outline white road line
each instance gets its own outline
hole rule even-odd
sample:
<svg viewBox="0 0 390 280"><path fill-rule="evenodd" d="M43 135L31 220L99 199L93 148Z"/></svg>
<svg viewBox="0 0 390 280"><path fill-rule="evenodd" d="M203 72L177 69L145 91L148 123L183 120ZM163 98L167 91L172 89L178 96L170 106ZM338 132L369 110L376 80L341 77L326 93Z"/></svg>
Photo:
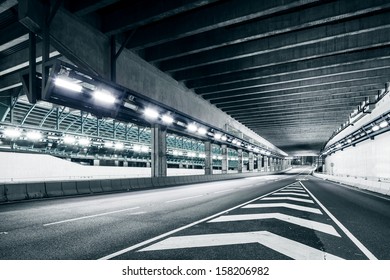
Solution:
<svg viewBox="0 0 390 280"><path fill-rule="evenodd" d="M217 194L227 192L234 190L235 189L229 189L225 190L214 192L214 194Z"/></svg>
<svg viewBox="0 0 390 280"><path fill-rule="evenodd" d="M292 197L285 196L287 197L266 197L261 200L289 200L301 202L310 203L314 204L314 201L306 199L304 199Z"/></svg>
<svg viewBox="0 0 390 280"><path fill-rule="evenodd" d="M114 211L97 214L94 215L84 216L76 218L68 219L60 221L45 224L42 226L47 226L59 224L66 223L70 222L77 221L90 218L98 217L102 216L107 215L129 211L141 208L139 207L135 207L131 208L128 208ZM145 212L139 212L137 213L132 213L135 214L141 214Z"/></svg>
<svg viewBox="0 0 390 280"><path fill-rule="evenodd" d="M197 248L201 247L222 246L239 244L258 243L293 259L304 260L322 260L326 259L331 260L341 260L341 258L306 245L266 231L259 231L255 232L246 232L200 235L185 236L171 237L143 249L139 250L140 252L149 251L174 249Z"/></svg>
<svg viewBox="0 0 390 280"><path fill-rule="evenodd" d="M309 195L301 193L287 192L280 192L282 193L277 193L273 194L273 196L284 195L293 195L303 197L309 197Z"/></svg>
<svg viewBox="0 0 390 280"><path fill-rule="evenodd" d="M289 215L278 213L266 213L264 214L249 214L233 215L229 215L221 216L209 221L209 223L226 222L246 221L251 220L256 220L275 219L293 224L304 227L314 230L323 232L334 236L341 237L338 233L333 226L326 224Z"/></svg>
<svg viewBox="0 0 390 280"><path fill-rule="evenodd" d="M272 194L280 190L281 189L278 189L274 191L258 197L247 202L243 203L239 205L223 211L210 216L189 224L176 229L165 233L150 239L131 246L103 257L98 260L106 260L114 258L118 256L137 249L140 247L144 246L178 232L191 227L219 216L236 209L244 206L262 198Z"/></svg>
<svg viewBox="0 0 390 280"><path fill-rule="evenodd" d="M292 209L301 211L313 213L322 215L322 213L319 209L310 207L303 206L287 203L265 203L261 204L250 204L243 207L241 208L249 208L247 209L254 208L267 208L280 207Z"/></svg>
<svg viewBox="0 0 390 280"><path fill-rule="evenodd" d="M198 196L194 196L182 198L168 201L164 202L166 203L170 203L179 201L191 199L201 197L205 195L196 195Z"/></svg>
<svg viewBox="0 0 390 280"><path fill-rule="evenodd" d="M306 188L302 182L300 182L300 183L305 190L311 195L316 202L323 210L336 224L361 251L366 255L368 259L373 260L377 260L377 259L360 241L334 216L332 214L310 191Z"/></svg>

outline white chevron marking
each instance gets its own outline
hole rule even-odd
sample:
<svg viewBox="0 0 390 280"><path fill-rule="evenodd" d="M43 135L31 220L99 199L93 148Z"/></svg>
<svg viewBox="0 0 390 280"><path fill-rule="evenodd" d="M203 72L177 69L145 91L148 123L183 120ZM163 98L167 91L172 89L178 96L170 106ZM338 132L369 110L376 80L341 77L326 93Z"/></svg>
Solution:
<svg viewBox="0 0 390 280"><path fill-rule="evenodd" d="M266 197L261 200L289 200L301 202L310 203L314 204L314 201L306 199L297 198L293 197L284 196L282 197Z"/></svg>
<svg viewBox="0 0 390 280"><path fill-rule="evenodd" d="M287 256L293 259L304 260L340 260L341 258L306 245L266 231L257 231L255 232L247 232L231 233L215 234L195 235L171 237L152 245L140 250L141 252L159 250L180 249L204 247L234 245L238 244L259 243L271 249Z"/></svg>
<svg viewBox="0 0 390 280"><path fill-rule="evenodd" d="M256 220L275 219L294 224L300 226L308 228L314 230L323 232L334 236L341 237L338 233L333 226L326 224L289 215L278 213L265 213L261 214L251 214L231 215L227 215L221 216L210 221L208 223L225 222L245 221L250 220Z"/></svg>
<svg viewBox="0 0 390 280"><path fill-rule="evenodd" d="M288 203L265 203L261 204L250 204L243 207L244 208L264 208L281 207L286 208L308 212L322 215L322 213L319 209L315 208L302 206Z"/></svg>

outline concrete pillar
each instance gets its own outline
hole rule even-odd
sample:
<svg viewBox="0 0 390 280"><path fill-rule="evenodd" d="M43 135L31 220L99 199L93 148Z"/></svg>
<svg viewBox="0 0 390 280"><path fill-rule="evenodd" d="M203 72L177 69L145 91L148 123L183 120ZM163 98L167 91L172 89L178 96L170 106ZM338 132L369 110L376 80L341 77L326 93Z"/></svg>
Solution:
<svg viewBox="0 0 390 280"><path fill-rule="evenodd" d="M264 164L264 171L267 172L268 172L268 157L267 156L263 156Z"/></svg>
<svg viewBox="0 0 390 280"><path fill-rule="evenodd" d="M180 169L184 168L184 167L183 163L179 163L179 167Z"/></svg>
<svg viewBox="0 0 390 280"><path fill-rule="evenodd" d="M151 155L151 159L152 177L163 177L167 176L167 169L166 146L166 128L157 124L153 124L151 130L151 149L152 147Z"/></svg>
<svg viewBox="0 0 390 280"><path fill-rule="evenodd" d="M206 141L204 142L205 148L205 175L211 175L213 174L212 157L212 152L211 143L210 141Z"/></svg>
<svg viewBox="0 0 390 280"><path fill-rule="evenodd" d="M262 158L261 154L259 154L257 155L258 161L258 172L261 172L262 168Z"/></svg>
<svg viewBox="0 0 390 280"><path fill-rule="evenodd" d="M93 162L93 166L99 166L100 164L100 160L96 159L94 159Z"/></svg>
<svg viewBox="0 0 390 280"><path fill-rule="evenodd" d="M123 167L128 167L128 162L126 161L123 162Z"/></svg>
<svg viewBox="0 0 390 280"><path fill-rule="evenodd" d="M227 145L223 145L221 146L222 158L222 174L227 174L228 168L228 150Z"/></svg>
<svg viewBox="0 0 390 280"><path fill-rule="evenodd" d="M254 168L254 157L253 152L249 152L249 165L248 163L249 168L249 172L253 172Z"/></svg>
<svg viewBox="0 0 390 280"><path fill-rule="evenodd" d="M238 159L238 173L242 173L243 171L243 153L242 149L238 149L237 151Z"/></svg>

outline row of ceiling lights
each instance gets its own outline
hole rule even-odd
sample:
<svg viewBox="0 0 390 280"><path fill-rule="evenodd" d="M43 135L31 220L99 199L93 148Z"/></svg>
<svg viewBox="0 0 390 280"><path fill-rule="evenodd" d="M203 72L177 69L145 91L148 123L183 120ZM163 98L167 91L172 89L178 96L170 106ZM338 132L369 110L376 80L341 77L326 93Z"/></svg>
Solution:
<svg viewBox="0 0 390 280"><path fill-rule="evenodd" d="M328 155L341 149L343 149L351 145L354 145L355 142L360 141L365 138L368 138L373 136L373 134L376 134L381 132L388 128L390 123L390 114L387 114L387 119L382 118L358 130L337 142L330 146L321 154L323 156Z"/></svg>
<svg viewBox="0 0 390 280"><path fill-rule="evenodd" d="M159 121L168 126L174 124L186 129L189 133L198 135L204 137L210 137L215 141L230 144L238 148L244 148L250 151L270 156L271 152L256 146L250 143L246 143L239 139L221 132L213 130L203 125L198 124L194 122L188 124L174 119L171 113L167 112L162 114L156 109L151 107L147 107L140 110L148 121ZM110 105L120 102L110 91L96 88L98 87L93 86L92 97L95 101L101 104ZM54 81L55 86L74 92L79 93L83 92L83 86L80 84L66 77L57 77ZM125 102L124 107L134 110L139 110L138 106Z"/></svg>

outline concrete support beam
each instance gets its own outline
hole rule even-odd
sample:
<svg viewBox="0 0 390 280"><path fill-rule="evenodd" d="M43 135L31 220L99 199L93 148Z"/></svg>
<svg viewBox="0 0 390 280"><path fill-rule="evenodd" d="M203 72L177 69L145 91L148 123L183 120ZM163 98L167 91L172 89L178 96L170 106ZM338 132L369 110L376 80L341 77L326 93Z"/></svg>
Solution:
<svg viewBox="0 0 390 280"><path fill-rule="evenodd" d="M264 171L267 172L269 171L269 158L266 156L262 157L264 158Z"/></svg>
<svg viewBox="0 0 390 280"><path fill-rule="evenodd" d="M222 1L220 4L212 6L204 10L200 9L189 14L178 15L174 20L167 21L157 25L146 26L134 35L131 41L128 45L129 48L146 47L155 45L215 29L264 16L268 16L275 13L302 6L303 5L318 2L318 0L305 0L307 1L289 0L261 1L253 0L246 0L244 6L240 0L233 0L229 1Z"/></svg>
<svg viewBox="0 0 390 280"><path fill-rule="evenodd" d="M145 49L145 56L147 60L155 62L182 56L188 54L198 53L204 51L251 40L254 40L285 33L304 29L304 28L331 23L335 21L345 20L371 13L375 11L380 11L390 5L386 0L376 1L375 7L372 2L362 1L357 2L345 1L340 1L324 3L319 7L317 6L302 8L287 15L283 14L270 17L240 25L232 26L230 28L213 30L192 36ZM319 33L323 35L327 33Z"/></svg>
<svg viewBox="0 0 390 280"><path fill-rule="evenodd" d="M212 175L213 173L213 168L212 151L212 146L210 141L206 141L204 142L205 150L205 175Z"/></svg>
<svg viewBox="0 0 390 280"><path fill-rule="evenodd" d="M166 128L159 125L153 125L151 129L151 149L152 147L151 157L152 177L167 177L167 169L166 146Z"/></svg>
<svg viewBox="0 0 390 280"><path fill-rule="evenodd" d="M223 145L221 146L222 160L222 174L227 174L228 170L228 150L227 145Z"/></svg>
<svg viewBox="0 0 390 280"><path fill-rule="evenodd" d="M238 173L242 173L243 171L243 151L242 149L238 149L237 151L238 163L237 170L238 168Z"/></svg>
<svg viewBox="0 0 390 280"><path fill-rule="evenodd" d="M253 152L249 152L249 162L248 166L249 168L249 172L253 172L254 170L254 156Z"/></svg>
<svg viewBox="0 0 390 280"><path fill-rule="evenodd" d="M346 53L378 47L386 46L390 40L390 28L381 30L346 37L342 39L333 39L326 42L318 42L310 44L304 49L299 46L286 50L281 50L275 51L272 55L268 54L261 54L243 58L201 66L175 72L171 71L174 77L180 80L197 77L205 77L213 75L219 75L225 73L230 73L244 70L270 66L275 66L286 63L302 61L324 57L329 58L329 56L341 55Z"/></svg>
<svg viewBox="0 0 390 280"><path fill-rule="evenodd" d="M257 160L258 164L257 166L258 172L261 172L263 167L263 158L261 154L259 154L257 156Z"/></svg>

